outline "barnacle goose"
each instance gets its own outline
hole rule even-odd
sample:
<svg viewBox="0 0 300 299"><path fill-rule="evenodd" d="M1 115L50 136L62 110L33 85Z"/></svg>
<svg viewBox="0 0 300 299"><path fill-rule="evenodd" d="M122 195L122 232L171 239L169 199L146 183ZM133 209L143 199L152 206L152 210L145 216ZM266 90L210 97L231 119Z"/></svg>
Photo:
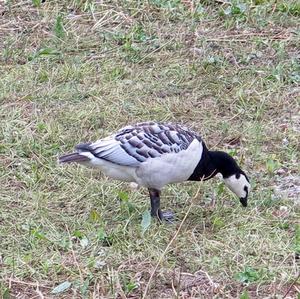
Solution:
<svg viewBox="0 0 300 299"><path fill-rule="evenodd" d="M222 174L225 183L233 193L238 196L242 205L247 207L247 200L250 189L250 184L246 175L231 156L221 151L209 151L200 136L195 132L179 124L152 122L145 122L124 127L112 135L92 143L84 143L76 146L76 152L64 155L59 158L60 163L76 162L88 166L98 167L106 176L123 181L134 182L141 186L148 188L151 202L151 215L165 220L172 215L164 213L160 210L160 194L162 189L166 184L187 181L196 181L207 180L213 177L218 173Z"/></svg>

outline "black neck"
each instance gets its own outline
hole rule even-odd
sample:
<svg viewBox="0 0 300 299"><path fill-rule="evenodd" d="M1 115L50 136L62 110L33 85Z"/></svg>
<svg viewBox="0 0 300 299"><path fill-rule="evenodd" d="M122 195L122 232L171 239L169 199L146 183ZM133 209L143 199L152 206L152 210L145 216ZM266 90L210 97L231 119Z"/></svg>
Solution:
<svg viewBox="0 0 300 299"><path fill-rule="evenodd" d="M234 174L241 173L243 172L241 170L234 159L228 154L224 152L220 151L209 151L203 142L203 150L201 158L198 164L193 173L188 180L197 181L203 180L207 180L213 177L218 173L222 173L224 179Z"/></svg>

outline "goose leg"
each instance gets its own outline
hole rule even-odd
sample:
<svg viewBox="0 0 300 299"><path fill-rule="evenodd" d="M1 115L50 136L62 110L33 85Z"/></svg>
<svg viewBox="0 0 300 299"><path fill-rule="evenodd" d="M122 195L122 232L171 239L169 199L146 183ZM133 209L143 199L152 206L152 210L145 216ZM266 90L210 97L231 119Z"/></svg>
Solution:
<svg viewBox="0 0 300 299"><path fill-rule="evenodd" d="M157 217L160 221L165 220L169 222L173 221L174 220L174 216L172 212L170 211L162 212L160 208L160 191L156 189L148 188L149 191L151 203L151 216L153 217Z"/></svg>

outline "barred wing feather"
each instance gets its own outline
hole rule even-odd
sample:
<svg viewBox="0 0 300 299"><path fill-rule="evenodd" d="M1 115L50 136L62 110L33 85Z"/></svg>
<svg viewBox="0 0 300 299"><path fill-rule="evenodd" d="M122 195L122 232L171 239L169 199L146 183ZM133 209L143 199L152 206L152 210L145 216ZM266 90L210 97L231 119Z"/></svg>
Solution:
<svg viewBox="0 0 300 299"><path fill-rule="evenodd" d="M80 145L76 148L81 151L88 149L95 157L106 160L113 163L126 166L138 167L142 163L151 158L156 158L169 153L177 153L188 148L192 141L196 138L200 141L200 137L196 133L178 125L166 124L151 122L147 122L143 123L140 123L133 126L128 126L120 130L114 135L87 145Z"/></svg>

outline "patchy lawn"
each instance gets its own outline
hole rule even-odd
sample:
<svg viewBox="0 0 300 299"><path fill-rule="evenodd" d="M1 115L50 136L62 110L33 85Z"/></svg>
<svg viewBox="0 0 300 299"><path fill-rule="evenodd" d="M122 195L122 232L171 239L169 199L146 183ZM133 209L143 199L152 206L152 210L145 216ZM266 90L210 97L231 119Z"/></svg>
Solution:
<svg viewBox="0 0 300 299"><path fill-rule="evenodd" d="M51 0L9 1L0 3L0 47L1 51L0 102L1 123L0 166L0 298L293 298L300 298L299 266L300 245L299 206L300 200L299 165L300 109L299 2L284 0L199 1L161 0L133 1ZM163 193L163 207L176 213L176 223L159 225L155 220L144 233L141 223L143 213L150 208L147 190L131 190L129 185L107 179L96 171L73 165L62 167L57 164L58 155L71 150L77 143L102 137L126 124L151 119L184 123L201 133L208 146L229 152L239 161L251 179L253 187L247 210L243 208L218 178L202 184L190 183L167 186Z"/></svg>

